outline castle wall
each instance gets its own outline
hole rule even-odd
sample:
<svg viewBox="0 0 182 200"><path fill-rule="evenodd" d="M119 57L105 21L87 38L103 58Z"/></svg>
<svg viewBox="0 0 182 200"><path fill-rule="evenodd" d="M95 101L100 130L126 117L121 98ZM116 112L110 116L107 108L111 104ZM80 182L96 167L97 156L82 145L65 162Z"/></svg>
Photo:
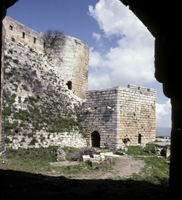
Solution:
<svg viewBox="0 0 182 200"><path fill-rule="evenodd" d="M24 149L31 148L38 148L42 147L46 148L50 146L58 146L62 147L66 146L80 148L86 146L86 141L79 132L69 132L51 133L43 131L37 131L36 135L34 137L35 141L36 140L35 144L31 144L32 138L29 138L27 135L26 137L22 134L15 137L13 136L7 136L7 138L9 141L9 142L6 146L9 148L17 149L20 148ZM44 140L41 139L44 138Z"/></svg>
<svg viewBox="0 0 182 200"><path fill-rule="evenodd" d="M119 110L119 121L118 140L118 144L119 146L123 146L125 141L128 145L134 145L145 144L147 143L155 140L156 130L156 117L155 113L156 109L156 90L154 89L148 89L144 87L140 87L133 85L128 85L128 88L119 87L119 104L118 102Z"/></svg>
<svg viewBox="0 0 182 200"><path fill-rule="evenodd" d="M71 82L72 86L71 90L72 90L75 95L83 99L85 99L85 93L88 89L88 73L89 53L89 49L87 45L82 41L76 38L68 36L62 36L64 41L62 46L54 52L51 56L54 63L54 65L58 72L60 76L65 82L66 83Z"/></svg>
<svg viewBox="0 0 182 200"><path fill-rule="evenodd" d="M89 53L89 49L87 45L82 41L76 38L68 36L62 35L64 36L60 36L64 42L60 44L56 50L50 50L49 52L53 62L55 69L57 69L59 75L66 83L71 84L71 88L69 87L73 92L77 96L82 99L85 99L85 92L88 88L88 71ZM3 21L6 31L6 37L26 45L35 50L44 53L44 46L42 38L43 33L39 33L22 24L11 18L6 16Z"/></svg>
<svg viewBox="0 0 182 200"><path fill-rule="evenodd" d="M138 145L147 143L155 140L156 118L155 114L156 106L156 89L148 89L144 87L138 87L133 85L129 85L128 88L122 87L115 87L110 89L89 91L86 92L86 101L82 107L82 111L80 115L80 120L86 134L87 140L90 145L92 145L92 133L96 130L100 135L100 147L105 148L109 146L111 148L118 148L125 145Z"/></svg>
<svg viewBox="0 0 182 200"><path fill-rule="evenodd" d="M44 52L44 50L42 38L43 33L39 33L26 26L19 22L7 16L6 16L3 21L4 27L5 25L6 33L6 37L13 39L11 38L13 38L18 42L20 42L26 45L27 45L33 49L42 52Z"/></svg>
<svg viewBox="0 0 182 200"><path fill-rule="evenodd" d="M111 148L117 146L117 134L118 118L117 114L118 94L118 89L116 88L112 88L110 89L99 90L87 91L86 94L86 101L83 103L80 115L80 120L87 138L87 143L92 146L92 142L91 140L92 134L95 130L99 133L100 137L100 147L103 148L107 148L107 147Z"/></svg>

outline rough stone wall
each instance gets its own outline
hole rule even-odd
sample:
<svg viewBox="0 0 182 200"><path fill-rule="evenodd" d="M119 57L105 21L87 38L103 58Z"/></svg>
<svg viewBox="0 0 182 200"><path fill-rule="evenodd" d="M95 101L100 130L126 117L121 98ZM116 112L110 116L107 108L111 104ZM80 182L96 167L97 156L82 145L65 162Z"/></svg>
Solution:
<svg viewBox="0 0 182 200"><path fill-rule="evenodd" d="M82 105L80 116L80 121L84 129L84 133L85 133L87 139L87 143L92 146L91 136L94 131L98 132L100 136L100 147L102 148L106 148L107 146L112 147L118 146L117 145L117 128L118 124L117 117L118 113L117 112L118 92L118 88L113 88L109 89L99 90L87 91L86 94L86 100Z"/></svg>
<svg viewBox="0 0 182 200"><path fill-rule="evenodd" d="M57 72L50 57L43 53L33 50L28 46L16 41L12 41L10 38L6 38L5 52L4 73L3 102L3 125L4 123L6 137L5 138L6 146L11 147L15 149L19 148L45 147L53 145L81 147L86 146L86 141L81 132L79 134L80 127L74 107L83 101L71 92L71 90L68 90L66 85Z"/></svg>
<svg viewBox="0 0 182 200"><path fill-rule="evenodd" d="M85 103L83 103L80 115L80 120L86 134L88 144L92 145L91 135L95 130L100 134L100 147L104 148L108 146L111 148L118 148L125 145L135 145L144 144L155 140L156 118L155 114L156 104L156 89L149 89L142 87L138 87L133 85L129 85L128 88L122 87L115 87L110 89L89 91L86 92L86 99Z"/></svg>
<svg viewBox="0 0 182 200"><path fill-rule="evenodd" d="M78 39L73 37L67 36L63 36L64 44L51 55L54 65L62 79L66 82L67 84L70 80L72 84L72 90L75 95L83 99L85 99L85 93L88 89L88 73L89 53L89 49L87 45L85 43Z"/></svg>
<svg viewBox="0 0 182 200"><path fill-rule="evenodd" d="M6 147L16 149L21 148L25 149L30 148L38 148L42 147L46 148L50 146L58 146L63 147L65 146L76 147L78 148L86 146L86 141L79 132L67 132L51 133L41 130L42 131L37 131L37 132L34 136L33 141L31 137L21 135L11 136L12 135L7 136L7 138L9 141L9 142L6 146Z"/></svg>
<svg viewBox="0 0 182 200"><path fill-rule="evenodd" d="M72 84L72 90L74 94L80 98L85 99L85 92L88 88L88 73L89 53L89 49L87 45L82 41L76 38L64 35L65 36L61 36L64 41L61 45L59 45L57 49L49 52L53 62L55 68L58 72L59 76L67 83L70 81ZM22 24L11 18L6 16L3 21L6 31L6 37L21 43L28 46L34 50L41 52L44 52L44 46L42 38L43 33L39 33ZM23 38L23 32L25 35Z"/></svg>
<svg viewBox="0 0 182 200"><path fill-rule="evenodd" d="M1 142L0 149L0 157L2 155L5 159L6 157L6 153L5 140L5 136L4 127L2 124L1 129L1 139L0 144Z"/></svg>
<svg viewBox="0 0 182 200"><path fill-rule="evenodd" d="M128 88L118 87L119 91L119 100L118 104L119 108L119 118L118 141L118 145L121 146L125 144L130 145L134 145L145 144L154 140L155 140L156 128L156 117L155 113L156 109L156 90L154 89L148 89L144 87L140 87L133 85L128 85Z"/></svg>
<svg viewBox="0 0 182 200"><path fill-rule="evenodd" d="M4 142L4 127L1 126L2 120L2 104L3 88L3 82L4 78L3 74L4 68L4 56L5 40L5 29L3 25L2 24L1 37L2 35L1 39L2 37L1 45L2 43L1 50L1 76L0 91L0 157L2 153L3 156L4 154L5 147Z"/></svg>
<svg viewBox="0 0 182 200"><path fill-rule="evenodd" d="M4 27L5 25L6 33L6 37L10 38L14 38L17 42L20 42L30 47L35 50L42 52L44 52L44 48L42 38L43 33L39 33L26 26L19 22L7 16L6 16L3 21ZM24 38L23 36L24 33Z"/></svg>

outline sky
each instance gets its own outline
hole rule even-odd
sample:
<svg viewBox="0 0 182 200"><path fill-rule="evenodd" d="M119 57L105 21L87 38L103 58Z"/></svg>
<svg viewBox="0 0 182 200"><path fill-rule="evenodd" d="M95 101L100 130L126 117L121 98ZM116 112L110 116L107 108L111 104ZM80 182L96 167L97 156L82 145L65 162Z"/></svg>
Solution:
<svg viewBox="0 0 182 200"><path fill-rule="evenodd" d="M64 35L68 35L79 39L85 42L89 47L89 66L88 89L91 90L111 88L115 86L121 86L125 87L129 84L157 89L156 118L156 127L171 127L171 108L170 99L166 98L162 91L162 84L156 81L154 77L154 38L140 20L124 5L118 0L19 0L16 4L7 10L7 15L29 27L36 31L45 33L49 29L58 29L64 32Z"/></svg>

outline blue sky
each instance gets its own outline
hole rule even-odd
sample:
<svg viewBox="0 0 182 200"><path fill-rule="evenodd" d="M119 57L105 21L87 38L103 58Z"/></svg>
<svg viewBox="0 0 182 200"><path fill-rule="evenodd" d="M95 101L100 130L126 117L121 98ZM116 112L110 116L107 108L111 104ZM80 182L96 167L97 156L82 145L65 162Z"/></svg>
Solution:
<svg viewBox="0 0 182 200"><path fill-rule="evenodd" d="M48 29L58 29L64 32L64 34L78 38L85 42L90 47L89 68L89 89L99 89L110 88L116 86L122 86L127 87L128 84L132 84L157 89L157 103L156 108L157 126L164 127L171 127L171 111L170 100L163 95L162 88L162 84L157 82L154 77L154 39L147 29L133 13L118 0L19 0L15 5L7 10L7 15L22 23L38 32L44 32Z"/></svg>

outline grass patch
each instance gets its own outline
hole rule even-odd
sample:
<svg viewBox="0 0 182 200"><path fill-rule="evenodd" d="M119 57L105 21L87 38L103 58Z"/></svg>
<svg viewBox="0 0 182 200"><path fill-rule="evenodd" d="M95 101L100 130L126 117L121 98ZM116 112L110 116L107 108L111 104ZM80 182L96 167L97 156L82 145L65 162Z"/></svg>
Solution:
<svg viewBox="0 0 182 200"><path fill-rule="evenodd" d="M18 150L15 150L11 148L7 148L6 153L7 151L7 158L12 159L16 158L19 159L39 160L50 162L55 162L56 160L56 154L58 147L56 146L50 146L52 147L44 148L43 147L39 148L23 149L19 148Z"/></svg>
<svg viewBox="0 0 182 200"><path fill-rule="evenodd" d="M147 144L145 148L143 148L140 146L127 146L128 150L129 151L124 151L120 149L117 150L125 153L129 155L155 155L154 151L155 149L155 145L151 144ZM147 153L148 152L150 153Z"/></svg>
<svg viewBox="0 0 182 200"><path fill-rule="evenodd" d="M134 180L141 181L147 181L154 184L159 184L168 186L169 182L169 165L164 162L170 159L168 158L163 158L155 156L156 157L148 157L138 158L144 160L146 164L144 168L138 174L134 173L130 178Z"/></svg>

